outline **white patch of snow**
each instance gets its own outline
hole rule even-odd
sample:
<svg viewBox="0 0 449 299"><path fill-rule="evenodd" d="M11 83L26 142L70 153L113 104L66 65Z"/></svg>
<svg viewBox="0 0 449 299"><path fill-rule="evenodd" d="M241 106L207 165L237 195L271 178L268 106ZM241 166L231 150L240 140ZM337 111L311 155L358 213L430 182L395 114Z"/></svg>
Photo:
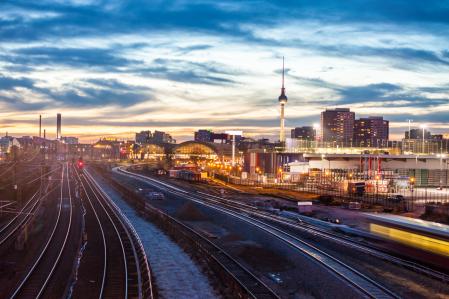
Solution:
<svg viewBox="0 0 449 299"><path fill-rule="evenodd" d="M97 182L116 204L131 222L139 236L144 247L158 290L158 294L163 298L186 298L193 299L218 298L210 284L206 276L202 273L200 269L182 249L152 223L140 217L132 207L120 197L120 195L101 179L96 179Z"/></svg>

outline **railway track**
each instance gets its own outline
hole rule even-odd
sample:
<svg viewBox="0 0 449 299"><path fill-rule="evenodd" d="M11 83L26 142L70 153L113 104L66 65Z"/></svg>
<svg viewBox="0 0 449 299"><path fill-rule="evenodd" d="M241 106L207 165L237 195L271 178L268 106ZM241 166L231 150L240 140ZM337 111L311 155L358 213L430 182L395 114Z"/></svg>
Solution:
<svg viewBox="0 0 449 299"><path fill-rule="evenodd" d="M299 238L272 225L248 215L248 211L241 208L230 207L215 199L201 197L197 195L193 196L188 192L160 181L138 174L137 174L118 168L121 173L141 180L167 192L180 196L195 202L209 207L244 221L259 228L299 251L303 254L311 258L334 274L360 293L365 296L373 298L398 298L399 296L382 285L368 277L354 268L346 264L307 242Z"/></svg>
<svg viewBox="0 0 449 299"><path fill-rule="evenodd" d="M0 229L0 247L9 240L13 234L15 234L21 227L25 223L29 220L30 217L34 212L40 200L39 195L39 189L32 196L18 212L4 225Z"/></svg>
<svg viewBox="0 0 449 299"><path fill-rule="evenodd" d="M229 199L222 198L217 196L197 191L196 196L206 200L212 200L233 209L243 211L248 214L257 218L264 219L273 223L278 224L291 229L309 233L316 237L317 236L322 238L359 251L382 260L392 263L415 272L446 283L449 283L449 275L422 265L390 254L384 251L380 250L376 247L347 236L321 228L310 223L303 222L300 224L296 221L264 211L262 211L256 207L243 203Z"/></svg>
<svg viewBox="0 0 449 299"><path fill-rule="evenodd" d="M61 260L61 257L66 247L72 225L72 219L73 213L69 174L67 165L63 165L61 172L60 193L57 211L57 216L50 235L40 253L32 265L26 272L13 291L9 298L40 298L46 290L49 284L48 284Z"/></svg>
<svg viewBox="0 0 449 299"><path fill-rule="evenodd" d="M0 228L0 246L4 246L10 242L20 232L22 228L26 226L32 218L34 214L40 206L41 201L54 191L57 187L57 186L49 191L50 184L48 182L45 187L41 186L22 207L19 211L12 212L16 214L6 223ZM30 182L31 183L45 176L46 175L42 175ZM55 170L51 171L54 172Z"/></svg>
<svg viewBox="0 0 449 299"><path fill-rule="evenodd" d="M212 199L217 200L228 207L244 211L250 215L258 218L265 219L273 223L279 224L288 228L305 232L335 242L339 244L359 251L369 255L395 264L413 271L444 282L449 282L449 275L443 273L411 261L405 260L382 251L373 246L366 244L347 236L333 232L311 224L303 222L300 224L296 221L267 212L261 211L253 206L201 192L197 192L201 198L208 200Z"/></svg>
<svg viewBox="0 0 449 299"><path fill-rule="evenodd" d="M201 250L206 251L208 256L210 256L233 280L237 282L250 298L281 298L273 290L251 272L243 265L227 253L223 249L188 226L167 214L162 212L156 208L152 208L151 212L175 225L175 230L186 232L191 237L193 237L195 244L200 244Z"/></svg>
<svg viewBox="0 0 449 299"><path fill-rule="evenodd" d="M90 175L85 172L81 173L77 172L77 176L83 191L89 204L90 210L95 216L102 239L102 247L103 259L101 273L101 279L98 287L97 294L98 298L153 298L153 288L151 282L151 277L148 264L144 250L139 238L131 225L127 219L99 187Z"/></svg>

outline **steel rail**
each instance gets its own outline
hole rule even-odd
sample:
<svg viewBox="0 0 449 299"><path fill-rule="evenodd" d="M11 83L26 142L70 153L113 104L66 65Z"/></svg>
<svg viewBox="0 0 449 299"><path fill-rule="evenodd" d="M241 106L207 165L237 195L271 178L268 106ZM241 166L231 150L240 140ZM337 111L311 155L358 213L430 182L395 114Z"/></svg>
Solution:
<svg viewBox="0 0 449 299"><path fill-rule="evenodd" d="M310 223L306 223L301 225L288 218L283 217L260 211L256 207L244 204L238 202L202 192L196 192L204 196L215 198L229 205L235 205L239 206L234 208L243 210L247 213L251 214L257 217L263 218L292 228L298 230L313 234L325 239L353 248L386 261L394 263L400 266L411 270L415 272L423 274L435 279L445 282L449 282L449 275L432 269L414 262L403 259L389 254L367 244L362 244L358 241L346 236L331 232Z"/></svg>
<svg viewBox="0 0 449 299"><path fill-rule="evenodd" d="M64 166L63 164L61 175L61 193L58 212L57 219L50 236L47 241L43 249L34 263L24 278L16 288L14 292L11 296L10 299L16 298L24 286L25 284L34 272L34 271L38 265L41 261L49 246L55 234L57 228L60 222L62 209L62 203L63 199L62 195L63 191L64 173Z"/></svg>
<svg viewBox="0 0 449 299"><path fill-rule="evenodd" d="M167 191L187 198L200 204L205 205L242 220L253 225L283 241L295 248L299 250L339 276L355 287L358 290L371 297L380 298L384 292L385 297L399 298L399 296L352 267L346 264L327 253L304 241L271 225L244 215L239 214L227 208L220 207L223 203L210 199L207 200L216 204L205 203L203 199L196 198L188 194L184 191L176 187L172 188L169 184L137 174L118 168L119 171L128 175L136 177L148 182L158 185L162 185ZM293 240L309 248L300 247L290 240ZM329 262L334 262L333 266L329 266ZM365 286L360 285L365 282ZM352 278L348 276L353 276Z"/></svg>
<svg viewBox="0 0 449 299"><path fill-rule="evenodd" d="M259 296L253 291L249 288L253 288L258 285L266 290L266 294L262 289L259 289L259 294L264 293L263 299L267 296L267 298L280 298L269 286L262 281L254 274L247 268L229 254L222 248L205 237L190 227L180 221L165 213L155 208L151 208L161 214L162 214L178 225L182 227L187 231L205 242L213 248L219 253L219 256L211 255L211 259L212 258L247 292L250 297L255 298L259 298ZM239 277L237 277L233 271L220 260L220 256L225 258L229 260L248 276L251 279L256 283L249 286L242 281Z"/></svg>
<svg viewBox="0 0 449 299"><path fill-rule="evenodd" d="M17 216L22 215L26 215L21 220L4 238L0 240L0 245L2 245L18 230L26 223L30 220L33 214L37 209L41 200L46 197L50 194L56 189L59 187L57 185L56 187L52 189L45 194L36 199L33 204L31 208L27 211L18 213Z"/></svg>
<svg viewBox="0 0 449 299"><path fill-rule="evenodd" d="M23 211L28 208L29 205L33 200L39 192L39 190L37 190L32 196L25 204L22 208L7 224L3 225L0 229L0 234L1 234L21 215L25 213L27 213ZM0 243L1 245L1 241Z"/></svg>
<svg viewBox="0 0 449 299"><path fill-rule="evenodd" d="M143 294L142 284L143 284L141 264L138 255L135 242L139 248L144 254L144 261L146 270L148 274L147 279L150 285L150 297L153 298L153 289L151 281L151 274L149 269L148 262L146 257L145 252L140 239L137 233L127 217L122 213L120 209L106 193L100 186L90 173L86 169L85 173L89 179L92 185L101 195L105 201L106 205L108 205L119 221L125 232L132 246L135 263L138 268L137 270L138 278L139 298L142 298ZM134 236L136 240L132 240ZM128 229L131 229L130 233Z"/></svg>
<svg viewBox="0 0 449 299"><path fill-rule="evenodd" d="M125 249L123 244L123 240L115 223L110 214L107 210L98 196L97 193L90 183L85 176L85 180L95 197L113 226L119 241L121 247L123 260L124 261L125 287L125 299L129 298L128 297L128 276L127 261Z"/></svg>
<svg viewBox="0 0 449 299"><path fill-rule="evenodd" d="M107 245L104 231L102 223L92 203L91 199L83 182L80 176L73 166L74 170L82 187L90 205L94 214L100 229L103 243L103 257L104 255L103 262L103 270L101 283L100 292L98 298L103 298L103 295L105 287L106 280L107 264Z"/></svg>
<svg viewBox="0 0 449 299"><path fill-rule="evenodd" d="M63 252L66 246L67 241L69 236L72 225L73 209L72 205L72 201L70 185L70 180L69 176L68 165L66 167L67 183L69 198L70 212L69 223L67 231L65 235L63 243L56 259L41 288L39 292L36 297L37 299L41 297L47 286L48 282L52 276L54 272L55 269L59 263ZM61 189L61 197L63 196L62 191Z"/></svg>

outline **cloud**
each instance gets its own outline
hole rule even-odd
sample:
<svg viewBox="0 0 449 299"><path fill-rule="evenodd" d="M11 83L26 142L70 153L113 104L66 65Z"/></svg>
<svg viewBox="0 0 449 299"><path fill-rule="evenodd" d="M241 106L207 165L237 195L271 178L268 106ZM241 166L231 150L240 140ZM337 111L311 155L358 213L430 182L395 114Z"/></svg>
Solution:
<svg viewBox="0 0 449 299"><path fill-rule="evenodd" d="M239 72L231 70L225 66L217 63L211 62L200 63L177 59L169 59L159 58L152 61L151 66L135 69L134 71L139 74L159 78L164 78L170 80L179 82L216 85L224 85L237 83L231 77L239 74Z"/></svg>
<svg viewBox="0 0 449 299"><path fill-rule="evenodd" d="M178 52L180 55L184 55L189 54L196 51L201 51L211 49L212 47L211 45L199 44L198 45L194 45L185 47L180 47L178 48Z"/></svg>
<svg viewBox="0 0 449 299"><path fill-rule="evenodd" d="M406 88L398 85L386 83L379 83L377 84L371 84L364 86L340 87L337 90L341 97L337 103L343 105L354 104L373 103L377 106L387 108L386 106L391 107L406 107L411 106L417 108L426 108L445 104L449 104L449 97L442 97L426 95L420 91L426 90L426 88ZM427 89L428 93L435 90ZM449 93L449 87L444 90ZM443 91L441 87L438 91L439 92Z"/></svg>
<svg viewBox="0 0 449 299"><path fill-rule="evenodd" d="M48 109L69 109L80 112L104 108L111 112L107 116L97 115L84 122L83 117L70 119L72 125L89 126L102 125L117 128L121 126L188 126L223 127L229 125L253 129L257 127L272 131L278 124L276 112L279 87L279 57L287 55L288 126L318 121L320 109L326 105L349 106L358 113L385 113L390 120L398 121L408 114L424 119L434 118L444 122L444 111L448 110L449 86L446 79L449 72L449 8L443 1L431 0L366 1L360 0L336 1L332 0L298 1L251 0L247 1L178 0L158 1L49 0L35 1L16 0L0 3L0 89L0 103L8 111L29 112ZM154 107L160 97L169 106ZM185 110L197 113L188 116ZM119 117L126 112L126 120Z"/></svg>
<svg viewBox="0 0 449 299"><path fill-rule="evenodd" d="M78 81L66 84L59 88L39 87L35 85L36 81L26 78L15 79L10 77L0 76L0 102L2 102L11 109L28 111L62 107L100 107L106 105L113 105L121 107L128 107L146 101L155 101L153 94L151 89L145 86L131 85L115 80L109 79L108 80L95 78ZM33 94L35 98L41 100L28 101L24 95L14 88L21 87L26 88ZM12 91L7 94L3 93L8 90Z"/></svg>
<svg viewBox="0 0 449 299"><path fill-rule="evenodd" d="M31 88L33 88L34 85L34 81L28 78L22 78L24 77L18 78L8 77L1 74L0 75L0 91L3 90L12 90L18 87Z"/></svg>
<svg viewBox="0 0 449 299"><path fill-rule="evenodd" d="M93 79L87 79L82 81L65 84L62 88L56 89L42 89L39 91L63 106L70 107L98 107L106 105L115 105L121 107L128 107L144 101L154 100L151 89L147 87L134 85L129 85L115 80Z"/></svg>
<svg viewBox="0 0 449 299"><path fill-rule="evenodd" d="M135 64L141 63L141 61L122 57L115 54L113 49L89 48L69 48L47 47L27 47L12 51L12 55L3 56L2 60L6 61L12 64L18 65L37 66L64 66L90 68L100 68L113 71L121 67L126 67Z"/></svg>

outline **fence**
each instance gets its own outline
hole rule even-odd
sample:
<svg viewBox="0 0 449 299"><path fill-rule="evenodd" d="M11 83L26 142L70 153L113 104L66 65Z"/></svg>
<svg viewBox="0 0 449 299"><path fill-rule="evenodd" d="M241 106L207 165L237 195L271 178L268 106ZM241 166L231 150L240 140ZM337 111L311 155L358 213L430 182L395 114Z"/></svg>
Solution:
<svg viewBox="0 0 449 299"><path fill-rule="evenodd" d="M345 180L343 176L333 175L327 175L323 173L313 176L304 176L299 182L266 182L256 179L242 179L238 177L215 173L214 177L224 182L240 185L267 188L273 188L286 190L306 192L319 195L329 195L339 199L344 203L354 202L355 201L371 205L381 205L387 209L392 209L410 211L414 210L418 206L434 202L445 203L449 203L449 192L447 188L439 189L427 187L417 188L411 187L402 189L388 184L385 179L371 180L363 180L355 176L349 180ZM364 186L363 191L357 190L356 182L363 182Z"/></svg>

